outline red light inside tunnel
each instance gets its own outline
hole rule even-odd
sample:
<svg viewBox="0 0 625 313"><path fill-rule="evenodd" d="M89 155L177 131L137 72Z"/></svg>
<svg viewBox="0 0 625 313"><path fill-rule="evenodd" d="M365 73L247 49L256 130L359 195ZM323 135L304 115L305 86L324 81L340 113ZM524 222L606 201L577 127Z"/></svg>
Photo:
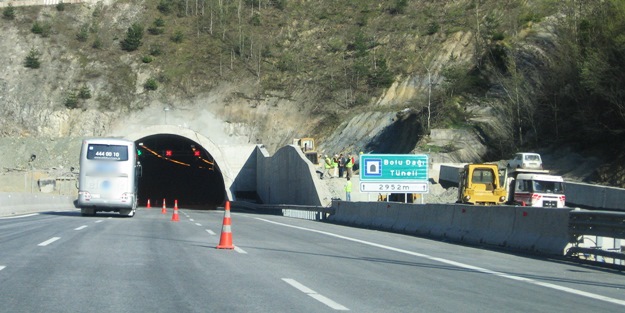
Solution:
<svg viewBox="0 0 625 313"><path fill-rule="evenodd" d="M195 150L194 152L194 156L196 157L200 157L201 154L199 150Z"/></svg>
<svg viewBox="0 0 625 313"><path fill-rule="evenodd" d="M165 156L167 157L171 157L172 155L172 150L166 150L165 152Z"/></svg>

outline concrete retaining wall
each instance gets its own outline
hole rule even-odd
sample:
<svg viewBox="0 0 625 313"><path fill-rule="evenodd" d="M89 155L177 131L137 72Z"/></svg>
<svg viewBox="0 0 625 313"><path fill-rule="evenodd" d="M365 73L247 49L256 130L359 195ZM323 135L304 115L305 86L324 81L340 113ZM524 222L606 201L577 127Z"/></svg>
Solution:
<svg viewBox="0 0 625 313"><path fill-rule="evenodd" d="M568 229L569 214L570 209L551 209L509 206L475 206L455 204L430 204L420 205L399 203L371 202L367 203L336 201L332 203L337 213L329 217L330 221L336 223L438 238L478 245L489 245L563 256L569 242Z"/></svg>
<svg viewBox="0 0 625 313"><path fill-rule="evenodd" d="M60 210L70 210L75 208L73 202L76 197L67 196L23 193L0 193L0 216L7 216L31 213L36 212L40 212Z"/></svg>
<svg viewBox="0 0 625 313"><path fill-rule="evenodd" d="M281 148L272 157L263 147L257 147L256 154L257 160L256 183L257 193L264 204L291 204L321 206L322 200L317 192L320 188L318 180L314 179L315 169L313 165L309 163L300 148L293 145L289 145Z"/></svg>

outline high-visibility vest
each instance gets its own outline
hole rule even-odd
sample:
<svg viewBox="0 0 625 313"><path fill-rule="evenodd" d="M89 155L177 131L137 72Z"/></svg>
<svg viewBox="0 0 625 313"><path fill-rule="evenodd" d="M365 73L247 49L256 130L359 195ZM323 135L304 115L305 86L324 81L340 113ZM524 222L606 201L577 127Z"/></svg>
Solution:
<svg viewBox="0 0 625 313"><path fill-rule="evenodd" d="M347 164L344 166L347 168L351 168L353 167L353 163L351 158L349 158L349 160Z"/></svg>
<svg viewBox="0 0 625 313"><path fill-rule="evenodd" d="M346 192L352 192L352 184L351 180L349 181L347 181L344 188Z"/></svg>
<svg viewBox="0 0 625 313"><path fill-rule="evenodd" d="M325 167L326 169L330 169L332 167L330 158L326 158L325 161Z"/></svg>

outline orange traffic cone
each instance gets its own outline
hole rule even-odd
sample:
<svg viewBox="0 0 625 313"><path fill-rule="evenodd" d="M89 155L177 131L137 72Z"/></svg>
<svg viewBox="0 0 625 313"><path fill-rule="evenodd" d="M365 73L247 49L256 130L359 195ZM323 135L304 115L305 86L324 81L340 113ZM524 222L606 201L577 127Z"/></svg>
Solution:
<svg viewBox="0 0 625 313"><path fill-rule="evenodd" d="M147 202L147 208L151 208L150 199L148 199Z"/></svg>
<svg viewBox="0 0 625 313"><path fill-rule="evenodd" d="M215 248L220 249L234 249L232 241L231 223L230 210L230 205L229 201L226 201L225 206L225 211L223 221L222 231L219 245Z"/></svg>
<svg viewBox="0 0 625 313"><path fill-rule="evenodd" d="M167 213L166 208L166 200L164 197L163 202L163 204L161 213L164 214L166 214Z"/></svg>
<svg viewBox="0 0 625 313"><path fill-rule="evenodd" d="M175 200L175 203L172 217L171 221L179 221L179 217L178 210L177 200Z"/></svg>

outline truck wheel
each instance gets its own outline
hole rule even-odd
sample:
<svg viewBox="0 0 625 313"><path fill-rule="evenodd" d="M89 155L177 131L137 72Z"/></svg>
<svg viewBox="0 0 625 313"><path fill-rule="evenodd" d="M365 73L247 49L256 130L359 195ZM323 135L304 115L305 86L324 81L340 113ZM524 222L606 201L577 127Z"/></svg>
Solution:
<svg viewBox="0 0 625 313"><path fill-rule="evenodd" d="M94 208L81 208L81 215L84 216L95 216L96 212Z"/></svg>
<svg viewBox="0 0 625 313"><path fill-rule="evenodd" d="M135 213L135 210L131 209L124 209L119 211L120 215L124 216L125 217L133 217Z"/></svg>

